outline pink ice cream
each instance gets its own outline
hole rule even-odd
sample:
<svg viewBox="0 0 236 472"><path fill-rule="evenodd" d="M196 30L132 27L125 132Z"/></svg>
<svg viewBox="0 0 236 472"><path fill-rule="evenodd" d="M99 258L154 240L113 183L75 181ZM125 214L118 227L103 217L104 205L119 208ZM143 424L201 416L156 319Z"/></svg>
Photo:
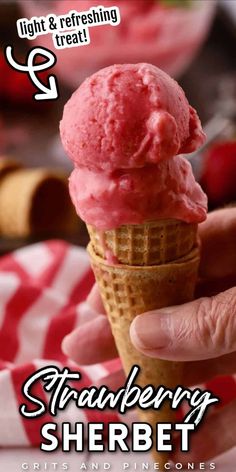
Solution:
<svg viewBox="0 0 236 472"><path fill-rule="evenodd" d="M61 138L66 151L76 165L93 170L111 171L122 168L124 169L142 167L147 164L156 163L163 159L167 159L177 154L191 152L203 143L204 137L198 117L194 109L190 107L185 95L180 86L164 72L154 66L145 64L135 65L115 65L101 70L85 80L72 96L65 106L61 127Z"/></svg>
<svg viewBox="0 0 236 472"><path fill-rule="evenodd" d="M70 178L70 193L78 213L86 222L100 229L114 228L126 223L135 224L161 218L174 218L189 222L199 222L205 220L207 204L206 196L194 179L191 168L186 160L176 154L191 152L199 147L205 140L197 113L189 104L181 87L163 71L149 64L111 65L88 78L72 96L65 106L60 128L62 142L69 156L74 162L75 168Z"/></svg>

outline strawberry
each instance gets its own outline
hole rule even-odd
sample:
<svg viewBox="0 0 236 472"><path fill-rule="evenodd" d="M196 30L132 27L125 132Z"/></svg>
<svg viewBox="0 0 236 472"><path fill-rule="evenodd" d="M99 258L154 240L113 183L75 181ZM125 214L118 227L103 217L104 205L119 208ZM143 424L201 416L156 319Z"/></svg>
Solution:
<svg viewBox="0 0 236 472"><path fill-rule="evenodd" d="M214 144L207 152L205 157L203 173L201 183L208 196L210 204L214 205L218 205L230 202L236 200L236 141L219 142Z"/></svg>

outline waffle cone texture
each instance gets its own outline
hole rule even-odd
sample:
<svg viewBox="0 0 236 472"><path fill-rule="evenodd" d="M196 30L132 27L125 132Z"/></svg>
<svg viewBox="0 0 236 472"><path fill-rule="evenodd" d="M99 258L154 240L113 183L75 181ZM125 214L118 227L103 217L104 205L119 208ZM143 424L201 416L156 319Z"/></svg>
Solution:
<svg viewBox="0 0 236 472"><path fill-rule="evenodd" d="M186 255L171 262L155 265L138 266L123 264L110 264L97 254L97 248L92 245L94 241L89 244L88 249L94 273L109 320L119 354L126 374L130 372L133 365L138 365L141 369L137 382L142 387L151 384L156 387L163 385L168 388L173 388L182 383L182 374L183 364L148 357L136 350L131 342L129 332L132 321L139 314L155 309L160 309L167 306L176 305L187 302L193 299L199 263L199 250L196 246ZM138 413L141 420L150 424L155 432L157 423L174 421L173 411L166 404L159 410L139 410ZM169 456L164 453L157 453L154 433L153 437L154 445L152 452L154 460L159 462L161 471Z"/></svg>
<svg viewBox="0 0 236 472"><path fill-rule="evenodd" d="M57 172L39 168L33 169L25 169L18 166L12 161L2 159L0 163L0 232L2 236L11 237L26 237L37 234L41 234L56 230L61 231L69 230L76 220L74 211L70 201L67 185L67 177Z"/></svg>
<svg viewBox="0 0 236 472"><path fill-rule="evenodd" d="M93 248L96 254L104 259L111 253L118 263L132 265L157 265L176 260L190 252L194 246L196 242L197 224L188 224L182 221L173 219L167 219L147 223L140 225L124 225L112 230L103 231L99 231L94 227L90 225L87 226Z"/></svg>

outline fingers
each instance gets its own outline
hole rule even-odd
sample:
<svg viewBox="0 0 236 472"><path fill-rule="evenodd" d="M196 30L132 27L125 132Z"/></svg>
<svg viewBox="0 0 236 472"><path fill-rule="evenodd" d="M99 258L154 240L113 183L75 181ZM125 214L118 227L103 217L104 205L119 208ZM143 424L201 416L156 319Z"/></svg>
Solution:
<svg viewBox="0 0 236 472"><path fill-rule="evenodd" d="M98 382L97 382L96 386L99 387L103 385L107 386L110 390L117 390L122 386L125 384L126 378L125 374L122 368L120 370L109 374L109 375L103 378Z"/></svg>
<svg viewBox="0 0 236 472"><path fill-rule="evenodd" d="M105 310L103 304L100 294L97 284L98 283L95 283L92 288L87 298L87 301L91 308L95 310L99 313L105 314Z"/></svg>
<svg viewBox="0 0 236 472"><path fill-rule="evenodd" d="M80 304L77 309L79 315L77 321L77 326L79 326L79 327L86 323L87 323L95 319L99 314L99 312L95 309L91 307L91 306L86 299L86 301L81 303Z"/></svg>
<svg viewBox="0 0 236 472"><path fill-rule="evenodd" d="M200 275L206 278L220 278L235 274L236 276L236 251L235 247L236 231L236 207L234 208L226 208L209 213L206 221L199 225L199 233L201 240L201 252Z"/></svg>
<svg viewBox="0 0 236 472"><path fill-rule="evenodd" d="M191 447L189 453L184 453L179 451L179 447L176 448L176 452L174 455L174 461L183 463L190 462L204 462L225 452L235 446L236 428L236 401L233 402L211 414L205 419L199 428L196 433L192 433L191 438Z"/></svg>
<svg viewBox="0 0 236 472"><path fill-rule="evenodd" d="M98 289L97 284L94 285L86 301L80 307L79 313L80 313L79 327L74 330L62 340L62 351L71 359L81 365L87 365L106 361L112 359L118 355L107 317L100 313L104 313L104 309Z"/></svg>
<svg viewBox="0 0 236 472"><path fill-rule="evenodd" d="M201 361L185 362L183 366L184 369L183 382L185 386L191 386L199 384L209 380L217 376L226 375L231 375L236 373L236 352L230 354L213 359L210 359Z"/></svg>
<svg viewBox="0 0 236 472"><path fill-rule="evenodd" d="M236 352L219 358L204 361L186 362L183 365L184 369L183 380L184 378L183 384L186 386L191 386L203 383L217 376L224 375L233 375L236 371ZM117 371L112 373L100 380L97 386L106 385L110 389L116 390L125 384L126 378L123 368Z"/></svg>
<svg viewBox="0 0 236 472"><path fill-rule="evenodd" d="M191 361L207 359L219 357L232 352L236 350L236 288L232 288L211 298L202 298L183 305L161 309L137 316L131 325L130 333L132 342L138 350L149 356L178 361Z"/></svg>
<svg viewBox="0 0 236 472"><path fill-rule="evenodd" d="M63 352L71 359L81 365L88 365L106 361L118 356L108 320L105 315L98 315L95 319L86 323L74 330L74 331L64 338L62 345Z"/></svg>

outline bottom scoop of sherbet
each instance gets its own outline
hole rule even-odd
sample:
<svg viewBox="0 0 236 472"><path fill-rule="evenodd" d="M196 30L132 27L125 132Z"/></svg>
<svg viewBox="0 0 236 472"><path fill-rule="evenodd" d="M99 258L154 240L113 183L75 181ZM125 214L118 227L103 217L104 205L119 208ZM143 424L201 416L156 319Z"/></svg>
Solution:
<svg viewBox="0 0 236 472"><path fill-rule="evenodd" d="M105 230L115 228L125 224L138 224L159 219L174 218L190 223L198 223L206 219L207 198L193 176L191 166L187 160L180 156L175 156L173 159L161 162L157 165L152 165L137 169L116 171L110 174L99 172L94 172L84 168L75 168L71 175L69 182L70 194L78 214L86 223L94 226L98 229Z"/></svg>

